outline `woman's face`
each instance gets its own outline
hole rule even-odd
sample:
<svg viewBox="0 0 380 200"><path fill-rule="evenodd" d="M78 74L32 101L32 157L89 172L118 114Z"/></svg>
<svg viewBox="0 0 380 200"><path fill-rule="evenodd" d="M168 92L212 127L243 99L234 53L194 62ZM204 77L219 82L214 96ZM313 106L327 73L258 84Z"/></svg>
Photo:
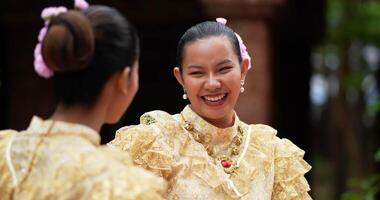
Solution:
<svg viewBox="0 0 380 200"><path fill-rule="evenodd" d="M244 61L241 68L237 55L234 52L231 43L226 36L213 36L189 43L185 45L183 54L182 71L181 73L177 67L174 72L177 79L185 89L193 110L201 116L210 122L217 121L224 121L233 122L234 108L240 92L241 80L244 80L248 66L248 62Z"/></svg>

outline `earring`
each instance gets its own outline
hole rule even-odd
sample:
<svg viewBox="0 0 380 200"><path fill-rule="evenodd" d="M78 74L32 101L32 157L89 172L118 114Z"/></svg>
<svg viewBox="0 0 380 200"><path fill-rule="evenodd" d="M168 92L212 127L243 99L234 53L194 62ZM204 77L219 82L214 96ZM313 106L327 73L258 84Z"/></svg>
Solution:
<svg viewBox="0 0 380 200"><path fill-rule="evenodd" d="M241 84L240 91L242 93L244 93L245 90L244 85L245 81L243 80L241 80Z"/></svg>
<svg viewBox="0 0 380 200"><path fill-rule="evenodd" d="M184 100L188 99L186 92L185 88L184 90L183 88L184 92L184 93L182 97Z"/></svg>

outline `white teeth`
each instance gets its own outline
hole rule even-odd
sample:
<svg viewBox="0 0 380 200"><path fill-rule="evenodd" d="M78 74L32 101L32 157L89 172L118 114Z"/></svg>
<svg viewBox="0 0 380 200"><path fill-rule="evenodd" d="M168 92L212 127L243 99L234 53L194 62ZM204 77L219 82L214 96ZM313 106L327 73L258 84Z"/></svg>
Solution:
<svg viewBox="0 0 380 200"><path fill-rule="evenodd" d="M225 97L226 94L220 94L222 95L214 96L204 96L204 98L208 101L214 101L212 102L218 101Z"/></svg>

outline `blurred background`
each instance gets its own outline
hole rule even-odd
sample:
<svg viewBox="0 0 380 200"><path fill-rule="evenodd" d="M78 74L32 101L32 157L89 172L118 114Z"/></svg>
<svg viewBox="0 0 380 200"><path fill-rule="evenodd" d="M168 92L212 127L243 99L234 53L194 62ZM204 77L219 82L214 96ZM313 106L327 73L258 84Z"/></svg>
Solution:
<svg viewBox="0 0 380 200"><path fill-rule="evenodd" d="M313 199L322 200L333 200L380 199L380 149L380 0L162 0L92 0L89 4L104 4L115 7L128 17L138 30L141 42L140 71L140 89L133 103L121 121L113 126L107 125L102 128L102 143L106 143L114 137L114 131L120 126L138 123L140 115L147 111L159 109L173 114L179 112L188 102L182 100L182 90L172 75L172 69L175 65L176 45L182 34L191 26L206 20L213 20L217 17L224 17L228 19L228 25L241 35L253 59L253 67L246 80L245 92L241 95L236 110L243 121L250 123L265 123L277 129L279 137L286 137L306 151L305 159L314 167L307 176L311 186ZM55 105L51 80L42 79L35 74L33 68L33 50L36 44L38 33L44 22L38 17L44 7L62 5L72 8L72 1L45 0L21 1L3 0L0 15L0 129L25 129L34 114L47 119L52 114Z"/></svg>

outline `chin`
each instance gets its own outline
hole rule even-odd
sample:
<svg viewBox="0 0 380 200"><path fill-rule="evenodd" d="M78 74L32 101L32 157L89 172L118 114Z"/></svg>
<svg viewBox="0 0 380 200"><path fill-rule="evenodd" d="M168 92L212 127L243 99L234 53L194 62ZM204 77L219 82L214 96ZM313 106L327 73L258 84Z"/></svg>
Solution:
<svg viewBox="0 0 380 200"><path fill-rule="evenodd" d="M227 112L226 109L212 110L208 109L204 109L201 111L204 118L215 120L222 119L226 117L227 117L230 112Z"/></svg>

